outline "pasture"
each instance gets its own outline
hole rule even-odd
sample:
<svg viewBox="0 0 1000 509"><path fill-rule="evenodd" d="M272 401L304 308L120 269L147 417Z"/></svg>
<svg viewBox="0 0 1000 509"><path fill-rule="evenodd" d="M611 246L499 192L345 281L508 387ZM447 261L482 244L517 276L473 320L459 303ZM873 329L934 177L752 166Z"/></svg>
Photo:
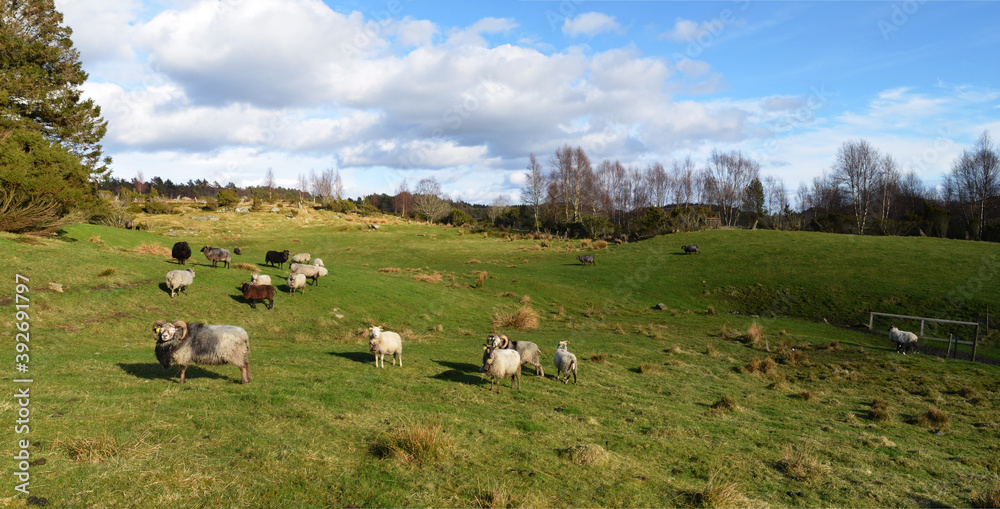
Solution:
<svg viewBox="0 0 1000 509"><path fill-rule="evenodd" d="M1000 462L1000 368L924 355L898 355L884 333L866 334L830 325L866 322L868 311L975 319L977 310L998 305L998 245L927 238L869 237L774 231L713 231L679 234L597 249L578 240L506 238L453 228L303 210L290 219L284 213L216 214L188 211L180 215L145 217L153 229L139 232L76 224L52 240L0 235L0 313L5 385L14 387L14 273L30 277L31 432L22 437L11 432L17 401L0 399L5 469L10 470L20 437L32 442L31 494L60 507L168 506L329 507L664 507L966 506L996 503ZM164 370L154 358L153 322L159 319L237 325L249 332L252 384L241 386L237 367L192 365L182 386L176 365ZM493 331L539 344L547 377L541 379L525 364L518 392L505 380L499 395L486 392L490 382L478 372L484 340ZM282 270L264 265L264 252L285 249L323 259L330 275L289 297ZM403 335L403 365L376 369L364 329L373 324ZM250 309L238 289L253 269L272 276L278 292L273 309ZM564 339L580 361L578 385L557 383L552 362L555 346ZM166 271L193 267L197 275L186 293L171 299L163 279ZM229 269L213 267L198 250L204 245L242 250ZM187 240L194 254L185 267L173 262L169 250L176 240ZM6 476L1 505L23 506L11 476ZM995 342L981 346L980 355L997 358ZM493 325L513 316L526 328ZM684 244L698 244L701 254L683 255ZM582 265L576 256L593 255L597 264Z"/></svg>

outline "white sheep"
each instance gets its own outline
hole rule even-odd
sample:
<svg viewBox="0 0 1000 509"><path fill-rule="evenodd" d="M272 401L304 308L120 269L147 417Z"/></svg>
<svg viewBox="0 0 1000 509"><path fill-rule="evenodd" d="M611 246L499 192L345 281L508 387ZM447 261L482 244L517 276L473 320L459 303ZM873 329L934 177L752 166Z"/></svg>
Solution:
<svg viewBox="0 0 1000 509"><path fill-rule="evenodd" d="M287 285L289 289L290 295L294 295L296 290L301 294L307 283L305 275L301 274L293 274L287 277Z"/></svg>
<svg viewBox="0 0 1000 509"><path fill-rule="evenodd" d="M272 285L271 278L269 275L260 274L256 273L251 275L251 285Z"/></svg>
<svg viewBox="0 0 1000 509"><path fill-rule="evenodd" d="M186 288L192 283L195 276L195 273L193 269L188 269L186 270L173 270L168 272L165 277L167 286L171 293L171 298L173 298L178 290L186 294Z"/></svg>
<svg viewBox="0 0 1000 509"><path fill-rule="evenodd" d="M328 270L324 267L294 263L290 263L290 269L293 274L304 274L307 278L312 279L317 286L319 277L328 275Z"/></svg>
<svg viewBox="0 0 1000 509"><path fill-rule="evenodd" d="M311 255L308 253L300 253L292 256L291 258L291 262L296 263L303 263L307 262L311 259Z"/></svg>
<svg viewBox="0 0 1000 509"><path fill-rule="evenodd" d="M540 354L538 346L535 343L527 341L511 341L504 335L490 334L489 339L492 345L497 348L508 349L514 349L519 353L522 363L528 363L534 366L536 375L540 376L544 378L544 371L540 361Z"/></svg>
<svg viewBox="0 0 1000 509"><path fill-rule="evenodd" d="M512 349L503 349L490 346L484 347L483 359L483 363L480 369L491 376L491 385L489 390L492 391L494 383L496 383L496 392L500 395L500 381L505 378L510 377L512 381L511 388L513 390L516 379L518 391L521 389L520 384L521 358L517 351Z"/></svg>
<svg viewBox="0 0 1000 509"><path fill-rule="evenodd" d="M901 352L905 355L907 350L915 351L917 346L918 336L912 332L902 331L894 326L889 329L889 336L891 341L896 344L897 353Z"/></svg>
<svg viewBox="0 0 1000 509"><path fill-rule="evenodd" d="M564 384L568 383L569 375L572 374L575 386L577 382L577 359L575 355L567 350L568 341L560 341L555 353L554 360L555 365L558 371L557 380L560 380L564 374L565 376Z"/></svg>
<svg viewBox="0 0 1000 509"><path fill-rule="evenodd" d="M323 260L319 258L317 258L313 260L313 265L321 267L323 267L325 266Z"/></svg>
<svg viewBox="0 0 1000 509"><path fill-rule="evenodd" d="M399 359L399 366L402 367L402 339L397 333L388 331L382 331L380 327L376 326L372 326L369 331L369 350L375 355L376 367L379 367L379 361L381 358L381 367L384 368L384 358L387 354L392 356L392 362L395 367L397 356Z"/></svg>

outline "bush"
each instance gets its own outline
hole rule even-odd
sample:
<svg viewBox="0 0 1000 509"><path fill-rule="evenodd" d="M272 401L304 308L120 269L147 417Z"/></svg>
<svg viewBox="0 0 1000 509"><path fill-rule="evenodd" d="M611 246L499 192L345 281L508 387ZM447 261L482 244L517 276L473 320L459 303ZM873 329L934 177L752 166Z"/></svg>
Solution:
<svg viewBox="0 0 1000 509"><path fill-rule="evenodd" d="M151 201L146 203L142 208L145 213L152 214L169 214L174 212L174 206L166 202L160 201Z"/></svg>
<svg viewBox="0 0 1000 509"><path fill-rule="evenodd" d="M221 189L216 196L218 206L227 208L234 207L239 204L240 200L234 191L227 189Z"/></svg>
<svg viewBox="0 0 1000 509"><path fill-rule="evenodd" d="M587 237L597 239L609 236L615 231L615 226L608 220L602 217L594 216L584 216L581 221L581 225Z"/></svg>
<svg viewBox="0 0 1000 509"><path fill-rule="evenodd" d="M213 197L205 197L205 204L202 208L202 210L209 211L215 211L218 209L219 205L218 201Z"/></svg>
<svg viewBox="0 0 1000 509"><path fill-rule="evenodd" d="M475 221L472 216L465 212L459 209L454 208L451 213L447 221L449 223L456 226L460 226L466 224L472 225Z"/></svg>

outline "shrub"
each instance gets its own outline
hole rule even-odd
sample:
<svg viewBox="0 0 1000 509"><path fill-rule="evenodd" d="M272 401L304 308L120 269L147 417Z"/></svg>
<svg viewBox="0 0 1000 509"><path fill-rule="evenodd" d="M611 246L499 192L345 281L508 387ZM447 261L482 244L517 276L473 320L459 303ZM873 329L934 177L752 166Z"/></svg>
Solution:
<svg viewBox="0 0 1000 509"><path fill-rule="evenodd" d="M155 200L146 203L143 207L143 212L150 214L169 214L174 212L174 208L173 205L163 201Z"/></svg>
<svg viewBox="0 0 1000 509"><path fill-rule="evenodd" d="M202 206L202 210L209 211L216 211L219 207L219 202L213 197L206 197L204 206Z"/></svg>
<svg viewBox="0 0 1000 509"><path fill-rule="evenodd" d="M216 198L218 205L222 207L233 207L239 204L240 200L236 193L230 189L222 189L217 193Z"/></svg>

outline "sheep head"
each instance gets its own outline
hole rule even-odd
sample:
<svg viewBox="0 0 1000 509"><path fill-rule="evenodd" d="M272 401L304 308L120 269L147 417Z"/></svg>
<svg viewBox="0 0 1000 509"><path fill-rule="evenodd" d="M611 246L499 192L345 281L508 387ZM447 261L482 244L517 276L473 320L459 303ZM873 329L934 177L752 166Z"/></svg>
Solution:
<svg viewBox="0 0 1000 509"><path fill-rule="evenodd" d="M369 336L370 340L377 338L381 333L381 328L378 326L372 326L369 332Z"/></svg>
<svg viewBox="0 0 1000 509"><path fill-rule="evenodd" d="M156 333L158 342L165 342L175 340L184 340L188 335L188 327L186 322L180 320L170 323L161 320L156 322L154 325L154 332Z"/></svg>

